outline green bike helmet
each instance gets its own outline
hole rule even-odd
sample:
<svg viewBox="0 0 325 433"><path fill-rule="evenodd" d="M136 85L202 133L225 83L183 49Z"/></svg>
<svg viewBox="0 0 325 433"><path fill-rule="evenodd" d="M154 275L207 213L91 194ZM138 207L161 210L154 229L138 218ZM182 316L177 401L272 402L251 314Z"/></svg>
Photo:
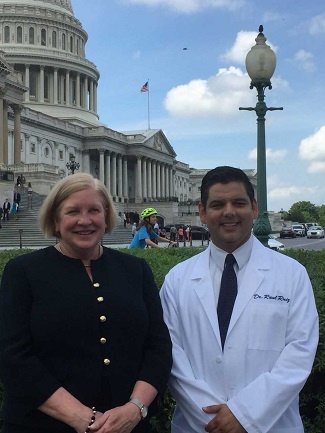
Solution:
<svg viewBox="0 0 325 433"><path fill-rule="evenodd" d="M156 215L157 213L156 209L152 208L147 208L143 210L140 215L141 219L144 220L144 219L149 217L153 215Z"/></svg>

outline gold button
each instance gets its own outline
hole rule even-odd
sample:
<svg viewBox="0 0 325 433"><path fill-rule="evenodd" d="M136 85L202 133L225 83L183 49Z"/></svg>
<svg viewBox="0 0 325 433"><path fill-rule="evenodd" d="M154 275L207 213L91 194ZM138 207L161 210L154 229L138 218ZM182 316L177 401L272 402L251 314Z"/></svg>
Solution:
<svg viewBox="0 0 325 433"><path fill-rule="evenodd" d="M101 322L105 322L106 320L106 316L100 316L100 320Z"/></svg>
<svg viewBox="0 0 325 433"><path fill-rule="evenodd" d="M95 283L94 282L93 287L97 288L101 286L100 285L99 283Z"/></svg>
<svg viewBox="0 0 325 433"><path fill-rule="evenodd" d="M110 364L110 360L106 358L105 358L103 362L104 362L105 365L109 365Z"/></svg>
<svg viewBox="0 0 325 433"><path fill-rule="evenodd" d="M105 340L107 339L103 337L101 338L100 339L101 344L105 344L107 340Z"/></svg>
<svg viewBox="0 0 325 433"><path fill-rule="evenodd" d="M102 297L98 297L97 300L99 303L104 301L104 298Z"/></svg>

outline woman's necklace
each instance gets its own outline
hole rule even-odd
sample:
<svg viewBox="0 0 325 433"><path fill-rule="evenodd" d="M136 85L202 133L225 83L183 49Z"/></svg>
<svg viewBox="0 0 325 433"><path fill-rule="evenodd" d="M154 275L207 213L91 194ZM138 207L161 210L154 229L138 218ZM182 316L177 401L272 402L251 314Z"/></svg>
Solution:
<svg viewBox="0 0 325 433"><path fill-rule="evenodd" d="M64 253L60 244L61 243L57 244L57 248L60 252L63 255L68 257L67 254ZM101 246L102 245L98 244L98 255L97 260L100 257L101 253ZM83 262L83 266L86 268L91 267L91 264L84 264Z"/></svg>

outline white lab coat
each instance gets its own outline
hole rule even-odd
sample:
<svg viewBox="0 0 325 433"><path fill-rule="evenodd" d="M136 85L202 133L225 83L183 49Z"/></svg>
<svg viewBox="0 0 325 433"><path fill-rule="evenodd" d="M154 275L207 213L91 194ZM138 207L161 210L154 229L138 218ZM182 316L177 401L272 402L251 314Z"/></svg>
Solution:
<svg viewBox="0 0 325 433"><path fill-rule="evenodd" d="M169 328L173 344L173 366L169 386L178 404L172 422L172 433L203 433L205 425L214 417L201 411L203 406L226 403L232 412L248 433L304 433L300 416L298 396L311 370L318 342L318 318L312 289L309 278L304 267L294 260L267 248L254 238L252 252L239 288L223 352L221 346L214 293L209 268L210 248L173 268L167 275L160 293L166 322Z"/></svg>

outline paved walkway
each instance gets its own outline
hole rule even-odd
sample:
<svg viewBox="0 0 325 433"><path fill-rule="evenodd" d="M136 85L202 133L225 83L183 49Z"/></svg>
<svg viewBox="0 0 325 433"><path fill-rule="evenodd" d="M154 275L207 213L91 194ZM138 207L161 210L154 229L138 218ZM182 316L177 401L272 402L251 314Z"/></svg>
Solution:
<svg viewBox="0 0 325 433"><path fill-rule="evenodd" d="M203 246L201 240L193 240L192 242L192 246L194 247L198 247L205 248L208 246L208 242L206 241L203 242ZM104 246L115 249L123 248L127 248L129 244L108 244L106 246L104 242ZM43 246L27 246L29 247L24 247L22 248L31 249L35 249L46 248ZM184 242L180 242L178 247L190 247L190 243L188 241L184 246ZM0 247L0 250L4 250L17 249L17 247ZM169 244L161 242L159 245L162 248L168 248Z"/></svg>

